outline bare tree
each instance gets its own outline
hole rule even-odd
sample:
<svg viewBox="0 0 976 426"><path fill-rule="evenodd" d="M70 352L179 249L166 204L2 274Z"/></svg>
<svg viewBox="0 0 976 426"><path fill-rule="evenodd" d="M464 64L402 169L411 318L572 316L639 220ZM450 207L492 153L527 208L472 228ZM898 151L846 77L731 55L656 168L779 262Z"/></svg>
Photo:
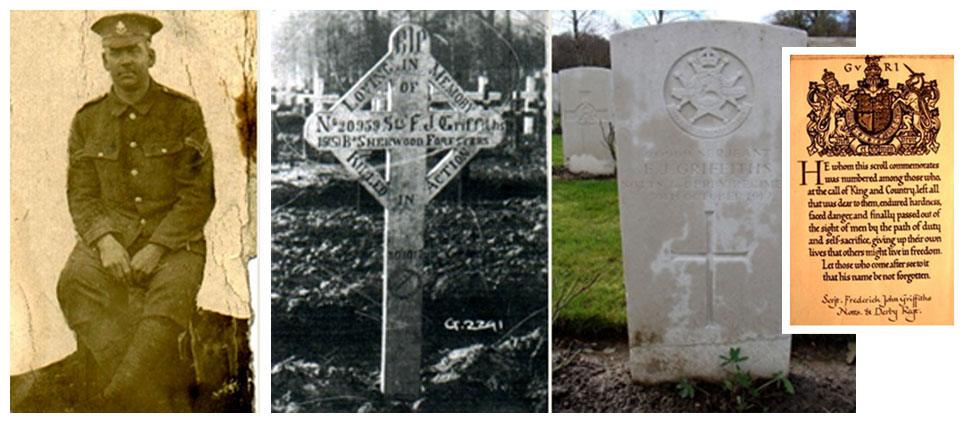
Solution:
<svg viewBox="0 0 976 426"><path fill-rule="evenodd" d="M769 23L796 28L806 31L809 36L821 36L828 37L845 36L852 37L856 36L856 16L855 11L849 10L779 10L767 19Z"/></svg>
<svg viewBox="0 0 976 426"><path fill-rule="evenodd" d="M585 66L610 67L610 56L609 41L601 36L583 33L578 40L574 40L568 33L552 37L552 67L554 72L558 72L564 69Z"/></svg>
<svg viewBox="0 0 976 426"><path fill-rule="evenodd" d="M643 20L642 24L647 26L658 25L665 23L687 20L698 20L704 17L702 11L692 10L635 10L636 14ZM635 17L634 21L638 21ZM637 25L639 22L635 22Z"/></svg>
<svg viewBox="0 0 976 426"><path fill-rule="evenodd" d="M623 26L605 12L596 10L564 10L553 12L553 20L557 26L566 29L560 34L555 34L553 38L553 70L557 72L561 69L582 66L598 66L609 67L609 43L605 35L621 30Z"/></svg>
<svg viewBox="0 0 976 426"><path fill-rule="evenodd" d="M556 27L565 29L562 32L568 32L574 39L581 37L586 34L600 35L606 37L611 33L617 31L623 28L615 19L603 11L595 10L563 10L553 12L553 21Z"/></svg>

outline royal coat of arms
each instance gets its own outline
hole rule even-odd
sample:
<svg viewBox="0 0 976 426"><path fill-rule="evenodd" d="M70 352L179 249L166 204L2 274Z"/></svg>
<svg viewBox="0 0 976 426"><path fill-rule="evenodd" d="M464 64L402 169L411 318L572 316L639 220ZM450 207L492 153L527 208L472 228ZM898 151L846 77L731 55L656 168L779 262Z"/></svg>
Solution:
<svg viewBox="0 0 976 426"><path fill-rule="evenodd" d="M904 83L898 83L895 89L888 87L888 80L882 77L881 56L865 56L864 79L857 81L858 87L854 90L838 82L834 73L826 69L820 82L810 82L807 100L811 108L807 130L811 143L807 148L808 154L826 156L888 155L921 155L938 152L939 146L936 137L941 126L937 104L940 96L936 80L926 81L924 73L916 72L907 65L901 64L911 73Z"/></svg>

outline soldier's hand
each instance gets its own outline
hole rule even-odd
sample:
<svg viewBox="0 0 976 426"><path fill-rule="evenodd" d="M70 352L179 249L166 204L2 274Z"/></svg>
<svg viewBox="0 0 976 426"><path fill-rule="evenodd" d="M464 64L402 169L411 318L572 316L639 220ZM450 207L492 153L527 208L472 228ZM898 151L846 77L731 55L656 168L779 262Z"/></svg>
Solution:
<svg viewBox="0 0 976 426"><path fill-rule="evenodd" d="M133 280L136 284L140 284L145 280L152 276L161 258L165 254L166 248L155 244L148 244L136 253L132 258L131 264L132 268Z"/></svg>
<svg viewBox="0 0 976 426"><path fill-rule="evenodd" d="M132 285L132 273L130 265L130 259L127 251L111 234L107 234L99 240L97 244L103 268L107 270L112 276L125 285Z"/></svg>

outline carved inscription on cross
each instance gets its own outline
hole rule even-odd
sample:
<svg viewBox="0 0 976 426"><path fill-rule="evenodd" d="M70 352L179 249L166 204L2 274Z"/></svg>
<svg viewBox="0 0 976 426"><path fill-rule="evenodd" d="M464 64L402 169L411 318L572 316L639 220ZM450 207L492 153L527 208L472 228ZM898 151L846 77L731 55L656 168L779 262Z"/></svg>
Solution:
<svg viewBox="0 0 976 426"><path fill-rule="evenodd" d="M381 366L381 391L395 397L416 399L421 389L422 305L423 300L425 207L463 168L480 149L499 145L504 137L506 124L499 112L483 109L470 99L444 68L431 55L429 33L418 25L406 24L398 27L391 33L388 53L327 111L316 112L305 121L304 140L317 149L331 151L342 164L385 208L384 256L383 327ZM385 174L367 161L366 150L386 150ZM431 99L435 91L446 97L452 110L432 110ZM372 111L363 109L377 96L386 99L384 111ZM440 161L428 171L427 158L445 153Z"/></svg>
<svg viewBox="0 0 976 426"><path fill-rule="evenodd" d="M714 228L714 211L705 210L706 222L706 247L704 252L670 252L673 261L704 263L706 271L705 283L706 303L706 324L714 324L713 306L716 265L721 262L731 262L748 263L750 251L736 251L724 252L716 251L717 240Z"/></svg>

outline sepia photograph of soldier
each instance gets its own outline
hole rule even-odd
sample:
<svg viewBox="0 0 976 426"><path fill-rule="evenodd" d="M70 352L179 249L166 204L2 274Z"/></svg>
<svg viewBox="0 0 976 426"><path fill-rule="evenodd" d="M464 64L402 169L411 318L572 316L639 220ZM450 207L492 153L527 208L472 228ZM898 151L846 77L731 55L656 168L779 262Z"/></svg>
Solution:
<svg viewBox="0 0 976 426"><path fill-rule="evenodd" d="M167 29L162 20L147 13L109 13L95 19L89 28L99 43L101 64L111 83L105 92L81 104L71 120L67 140L66 205L76 240L56 279L56 303L75 342L75 351L62 360L24 374L12 374L12 411L172 412L211 411L252 411L253 388L247 332L249 315L246 278L231 276L228 265L217 263L229 296L244 309L217 309L197 303L208 267L208 227L219 201L215 183L215 141L209 137L207 115L195 96L165 85L153 77L158 58L153 36ZM237 88L245 93L235 98L238 133L238 162L251 168L245 129L253 117L241 116L240 103L253 99L253 79ZM26 342L12 329L12 360L17 360L18 343L25 342L36 352L38 341L32 334ZM186 12L173 12L175 31L184 33L192 31ZM243 26L254 25L253 14L240 13L226 17L228 22ZM248 244L221 244L216 250L235 250L240 260ZM21 301L31 306L31 296L22 280L12 285L24 295ZM248 173L234 183L238 192L246 192ZM245 224L238 221L237 242L246 240ZM28 329L35 327L32 309L28 307ZM240 50L243 67L251 52ZM28 194L21 200L28 204L36 200ZM245 198L237 211L249 209ZM225 80L221 92L232 90ZM15 266L12 281L20 277ZM19 261L15 249L12 264ZM198 91L215 90L197 86Z"/></svg>

